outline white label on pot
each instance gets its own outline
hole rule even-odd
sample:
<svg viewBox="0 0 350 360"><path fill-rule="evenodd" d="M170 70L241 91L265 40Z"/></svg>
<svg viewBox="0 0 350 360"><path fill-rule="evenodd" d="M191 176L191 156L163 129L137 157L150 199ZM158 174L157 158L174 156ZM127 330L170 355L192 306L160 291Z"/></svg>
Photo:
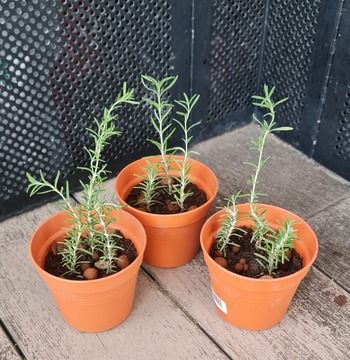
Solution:
<svg viewBox="0 0 350 360"><path fill-rule="evenodd" d="M228 313L227 311L227 307L225 302L217 295L213 289L212 290L213 298L216 305L220 310L226 314Z"/></svg>

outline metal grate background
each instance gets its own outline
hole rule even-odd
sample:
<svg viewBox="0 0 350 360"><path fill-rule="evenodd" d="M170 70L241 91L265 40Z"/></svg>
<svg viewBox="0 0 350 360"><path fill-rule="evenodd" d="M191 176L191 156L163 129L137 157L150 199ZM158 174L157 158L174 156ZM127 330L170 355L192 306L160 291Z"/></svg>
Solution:
<svg viewBox="0 0 350 360"><path fill-rule="evenodd" d="M76 171L77 166L84 165L88 159L83 149L91 143L84 129L92 124L92 118L101 116L102 107L111 103L123 81L136 88L136 96L142 97L139 79L140 74L145 73L160 77L171 74L181 75L173 94L185 91L199 93L202 99L195 113L196 120L202 120L202 125L197 134L196 141L219 134L251 120L251 95L261 91L263 83L276 85L279 97L288 96L290 100L279 114L279 121L293 125L296 131L284 135L284 139L350 180L350 76L348 71L350 64L350 0L191 0L63 0L59 1L39 0L0 0L0 220L48 199L47 197L29 199L25 192L26 183L25 172L37 173L41 169L51 179L59 169L76 191L81 174ZM132 160L154 151L145 140L154 135L149 123L146 108L124 108L120 115L119 126L123 133L122 137L114 139L105 154L112 174Z"/></svg>
<svg viewBox="0 0 350 360"><path fill-rule="evenodd" d="M288 97L288 102L283 106L279 112L278 119L283 122L289 124L294 128L294 132L287 134L288 138L295 146L300 147L299 137L304 128L304 122L308 120L303 118L302 115L308 90L308 86L312 72L313 56L316 44L317 28L320 10L321 0L307 0L303 1L295 0L272 0L269 5L268 20L268 24L266 30L266 38L264 46L264 53L261 78L262 84L275 85L280 98Z"/></svg>
<svg viewBox="0 0 350 360"><path fill-rule="evenodd" d="M85 164L88 159L84 149L91 141L84 128L91 126L93 116L101 116L102 107L111 103L124 81L136 89L137 98L141 98L139 75L145 73L159 77L174 73L182 72L176 89L188 90L190 39L184 41L184 30L190 26L190 7L176 7L171 0L123 0L111 1L107 0L69 1L52 2L48 0L10 1L3 0L0 4L0 161L1 166L0 187L0 218L6 217L14 211L21 209L40 199L29 199L25 193L26 183L25 171L36 174L41 168L48 178L53 178L58 170L73 184L73 189L77 187L79 175L76 170L77 166ZM124 134L112 142L105 153L113 171L139 156L154 151L147 145L146 138L155 136L146 115L147 109L130 107L123 110L120 115L119 126ZM181 58L175 54L175 47L183 54ZM181 45L176 43L181 39Z"/></svg>
<svg viewBox="0 0 350 360"><path fill-rule="evenodd" d="M208 117L205 123L205 128L209 135L226 131L242 123L250 121L249 110L252 111L251 104L251 97L256 91L259 67L265 10L264 0L213 0L212 5L212 16L209 61L209 96Z"/></svg>
<svg viewBox="0 0 350 360"><path fill-rule="evenodd" d="M349 70L350 66L350 1L345 1L341 16L339 19L339 26L333 51L334 53L329 74L329 79L327 83L327 90L324 101L324 107L320 119L320 124L314 156L317 160L346 178L350 180L350 74Z"/></svg>

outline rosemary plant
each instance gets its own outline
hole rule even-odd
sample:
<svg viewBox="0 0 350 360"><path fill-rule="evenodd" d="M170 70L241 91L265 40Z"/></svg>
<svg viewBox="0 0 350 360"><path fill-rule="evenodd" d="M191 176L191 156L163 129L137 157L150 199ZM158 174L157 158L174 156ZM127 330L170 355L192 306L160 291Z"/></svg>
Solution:
<svg viewBox="0 0 350 360"><path fill-rule="evenodd" d="M179 125L183 132L183 147L175 147L174 150L178 151L183 154L183 159L177 162L178 167L179 165L180 171L179 183L174 185L173 190L174 199L181 209L184 210L184 203L187 198L193 194L185 190L189 182L189 175L190 169L189 160L191 155L194 154L194 151L189 150L189 145L193 137L194 136L190 136L190 132L192 129L200 124L200 122L197 122L191 125L189 123L191 113L199 98L199 95L195 95L190 98L184 93L182 100L175 101L181 108L182 106L182 111L177 111L176 114L182 118L182 122L176 119L173 120Z"/></svg>
<svg viewBox="0 0 350 360"><path fill-rule="evenodd" d="M104 109L103 116L101 120L94 119L96 129L87 129L93 140L94 144L91 149L85 149L89 157L89 167L79 167L88 173L88 183L80 181L83 191L83 203L77 206L73 206L70 198L69 189L69 184L66 180L65 186L60 186L60 175L59 171L52 185L41 172L38 180L31 175L27 173L29 183L27 191L32 195L53 192L57 193L63 201L63 207L70 215L72 226L70 227L64 243L64 247L61 252L63 265L67 268L67 273L77 273L77 267L80 263L82 253L93 255L96 250L102 254L100 260L104 263L107 274L114 272L115 268L114 262L118 249L115 243L114 239L117 235L110 232L109 227L113 220L109 215L111 209L119 209L120 206L101 199L101 193L103 190L103 182L106 178L107 174L106 164L102 157L102 153L109 141L111 137L121 134L116 129L114 122L116 118L115 111L125 104L138 104L134 99L133 90L128 90L124 82L122 91L109 109Z"/></svg>
<svg viewBox="0 0 350 360"><path fill-rule="evenodd" d="M135 175L143 179L136 188L141 189L141 198L137 203L144 205L149 212L151 210L151 206L158 202L154 199L156 190L162 188L161 180L158 175L157 167L148 161L147 162L147 166L143 169L146 176Z"/></svg>
<svg viewBox="0 0 350 360"><path fill-rule="evenodd" d="M254 229L252 237L252 242L257 250L255 254L257 261L266 268L270 276L277 269L279 264L284 262L287 258L286 251L293 248L293 242L296 238L293 220L288 219L276 230L270 227L266 218L266 210L257 208L258 197L263 194L257 192L258 179L262 168L269 158L264 158L263 154L266 141L269 134L275 132L293 130L288 126L278 127L275 120L277 107L288 99L285 98L275 102L272 98L275 88L269 89L265 84L263 96L253 96L254 101L253 104L265 111L264 118L261 122L254 114L253 117L260 127L261 131L258 137L251 141L252 147L250 148L258 153L258 158L257 163L249 162L244 163L252 168L254 172L249 181L251 188L250 193L246 195L249 199L249 212L246 216L254 221ZM230 242L230 237L236 229L237 213L237 209L235 204L238 196L233 195L229 200L220 222L220 227L216 235L216 247L222 252Z"/></svg>
<svg viewBox="0 0 350 360"><path fill-rule="evenodd" d="M237 194L233 195L227 200L227 204L223 207L224 211L223 215L221 215L220 222L220 226L215 236L216 242L216 248L226 256L226 249L228 245L234 245L239 247L239 245L230 239L234 232L236 237L240 237L241 236L239 232L244 232L244 230L237 227L236 226L238 214L238 210L236 205L237 199L241 196L238 192Z"/></svg>
<svg viewBox="0 0 350 360"><path fill-rule="evenodd" d="M262 240L267 236L265 235L273 231L268 226L263 212L259 213L256 204L259 194L256 189L257 187L259 174L262 168L269 158L263 158L263 152L268 134L275 132L292 130L292 127L276 127L275 117L276 113L276 108L287 100L287 97L276 102L271 99L275 89L273 86L271 90L264 84L264 96L253 96L254 101L253 104L260 108L267 110L266 114L264 116L267 120L260 121L254 114L253 116L254 120L260 125L261 131L257 139L251 140L252 147L251 149L258 152L258 159L257 164L250 162L244 162L253 169L254 173L251 178L250 183L252 187L249 196L250 210L250 214L255 223L255 228L252 239L255 242L259 245Z"/></svg>
<svg viewBox="0 0 350 360"><path fill-rule="evenodd" d="M286 255L286 251L293 249L293 243L296 239L294 226L294 222L290 219L286 219L284 223L273 233L269 236L265 237L263 242L261 244L257 244L255 248L262 250L264 254L254 253L258 260L267 270L269 275L271 276L281 262L283 264L285 260L290 261Z"/></svg>
<svg viewBox="0 0 350 360"><path fill-rule="evenodd" d="M82 209L79 205L74 207L70 198L69 185L68 181L65 182L65 186L59 186L60 178L60 173L59 170L54 181L52 184L46 180L41 170L39 179L36 179L27 172L27 177L29 184L27 190L32 197L35 194L44 194L53 192L59 195L62 201L61 207L66 210L70 217L72 225L66 237L65 245L65 249L62 255L62 260L63 264L67 269L69 273L74 273L77 265L79 262L81 257L80 248L81 239L86 230L86 226L82 220Z"/></svg>
<svg viewBox="0 0 350 360"><path fill-rule="evenodd" d="M177 77L167 77L161 80L157 80L150 76L143 75L141 79L143 85L150 93L150 97L143 98L149 106L153 109L153 115L150 120L160 139L156 140L148 139L151 143L157 147L162 157L161 164L164 171L168 193L173 196L174 200L182 211L184 210L184 204L187 198L191 196L191 192L185 191L189 182L189 175L190 169L189 162L190 156L195 152L189 151L189 145L192 139L190 135L191 130L200 123L198 122L190 125L190 115L199 98L198 94L190 97L184 93L182 99L173 101L181 108L176 113L182 120L173 119L182 131L183 135L182 139L183 143L183 147L178 146L170 148L168 145L169 140L175 132L176 128L172 126L172 122L167 122L172 112L174 105L167 100L167 92L173 87L177 80ZM179 181L173 182L170 172L170 164L171 156L177 151L183 155L182 161L176 160L177 165L180 170Z"/></svg>
<svg viewBox="0 0 350 360"><path fill-rule="evenodd" d="M168 148L168 141L175 132L175 128L172 128L171 122L167 123L166 122L172 112L173 106L167 99L167 93L173 86L177 80L177 77L168 77L158 80L150 76L142 75L141 80L144 87L150 92L150 98L144 97L143 99L153 110L153 116L150 117L151 122L159 137L159 141L151 139L147 140L158 148L162 158L162 164L169 192L170 193L172 184L170 172L170 162L168 157L166 156L172 154L172 150Z"/></svg>

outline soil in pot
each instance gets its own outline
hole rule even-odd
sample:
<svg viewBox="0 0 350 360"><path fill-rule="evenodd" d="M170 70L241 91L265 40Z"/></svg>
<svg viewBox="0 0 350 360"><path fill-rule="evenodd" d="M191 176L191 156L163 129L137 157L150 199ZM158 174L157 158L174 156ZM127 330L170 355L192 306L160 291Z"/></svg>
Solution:
<svg viewBox="0 0 350 360"><path fill-rule="evenodd" d="M189 211L195 209L199 207L207 202L207 197L206 193L202 190L194 183L190 182L185 189L185 191L191 193L187 198L184 203L184 209L182 210L175 200L173 195L168 193L166 186L159 189L155 192L154 199L154 204L152 204L149 212L146 207L142 202L143 195L141 191L136 185L129 194L126 199L126 203L131 206L138 209L143 211L148 212L155 214L175 214ZM174 182L178 181L175 177L171 180Z"/></svg>
<svg viewBox="0 0 350 360"><path fill-rule="evenodd" d="M64 245L64 243L54 243L51 247L47 255L46 254L44 270L55 276L71 280L93 280L115 274L116 273L107 274L102 262L99 258L101 254L96 252L91 256L82 252L79 254L81 257L81 263L77 273L67 273L67 268L62 265L62 257L59 253ZM120 237L114 237L115 244L124 250L119 250L118 257L115 261L115 270L117 272L125 268L135 260L137 256L137 251L131 240L124 237L120 231L115 231Z"/></svg>
<svg viewBox="0 0 350 360"><path fill-rule="evenodd" d="M254 278L271 278L268 274L266 270L256 259L255 253L260 252L256 250L255 246L251 241L253 233L253 229L246 227L241 227L246 233L240 233L240 236L236 236L235 233L231 235L231 241L240 246L230 245L227 246L224 252L218 251L216 247L215 242L211 248L210 255L219 265L234 273L244 276ZM273 275L274 278L284 277L296 272L302 268L302 258L294 249L286 251L286 255L290 261L285 260L283 264L279 264L278 268Z"/></svg>

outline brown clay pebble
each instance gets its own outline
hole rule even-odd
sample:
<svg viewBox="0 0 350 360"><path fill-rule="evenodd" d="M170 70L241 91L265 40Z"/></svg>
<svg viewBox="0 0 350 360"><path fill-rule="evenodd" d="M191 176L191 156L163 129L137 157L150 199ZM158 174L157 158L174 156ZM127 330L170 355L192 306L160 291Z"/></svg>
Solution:
<svg viewBox="0 0 350 360"><path fill-rule="evenodd" d="M83 250L87 249L87 244L83 243L80 243L79 248Z"/></svg>
<svg viewBox="0 0 350 360"><path fill-rule="evenodd" d="M217 257L222 257L223 255L222 251L218 250L217 250L215 254L216 254Z"/></svg>
<svg viewBox="0 0 350 360"><path fill-rule="evenodd" d="M92 265L88 264L90 263L81 263L80 266L82 272L83 272Z"/></svg>
<svg viewBox="0 0 350 360"><path fill-rule="evenodd" d="M292 256L292 252L290 249L285 252L285 256L290 260Z"/></svg>
<svg viewBox="0 0 350 360"><path fill-rule="evenodd" d="M196 205L192 205L187 209L188 211L196 209L198 207Z"/></svg>
<svg viewBox="0 0 350 360"><path fill-rule="evenodd" d="M232 252L236 254L240 251L240 247L233 245L231 248Z"/></svg>
<svg viewBox="0 0 350 360"><path fill-rule="evenodd" d="M167 186L168 184L168 180L167 178L163 178L161 179L161 183L163 186ZM169 182L171 186L174 182L174 179L172 178L171 179L170 177Z"/></svg>
<svg viewBox="0 0 350 360"><path fill-rule="evenodd" d="M92 267L88 268L83 272L84 279L85 278L87 280L93 280L97 278L98 272L96 268Z"/></svg>
<svg viewBox="0 0 350 360"><path fill-rule="evenodd" d="M62 243L56 243L51 246L51 250L54 255L56 255L63 251L64 249L64 244Z"/></svg>
<svg viewBox="0 0 350 360"><path fill-rule="evenodd" d="M179 211L180 209L179 205L175 203L169 202L167 206L168 211L171 213L175 213Z"/></svg>
<svg viewBox="0 0 350 360"><path fill-rule="evenodd" d="M217 263L224 268L227 268L227 262L225 258L221 257L217 257L214 259L216 263Z"/></svg>
<svg viewBox="0 0 350 360"><path fill-rule="evenodd" d="M245 258L241 258L239 261L239 263L244 264L242 265L246 264L246 259Z"/></svg>
<svg viewBox="0 0 350 360"><path fill-rule="evenodd" d="M342 306L346 304L347 303L347 299L345 295L339 295L335 297L334 300L334 301L337 305Z"/></svg>
<svg viewBox="0 0 350 360"><path fill-rule="evenodd" d="M249 266L246 262L243 266L243 268L244 272L248 271L249 267Z"/></svg>
<svg viewBox="0 0 350 360"><path fill-rule="evenodd" d="M94 251L92 255L92 260L94 261L98 261L100 257L97 251Z"/></svg>
<svg viewBox="0 0 350 360"><path fill-rule="evenodd" d="M234 267L234 271L237 273L241 273L242 272L244 267L242 263L238 262L239 263L236 263Z"/></svg>
<svg viewBox="0 0 350 360"><path fill-rule="evenodd" d="M65 247L64 243L57 243L56 247L57 251L57 253L61 253L64 249Z"/></svg>
<svg viewBox="0 0 350 360"><path fill-rule="evenodd" d="M274 278L269 275L264 275L259 278L261 279L272 279Z"/></svg>
<svg viewBox="0 0 350 360"><path fill-rule="evenodd" d="M97 269L104 270L108 268L108 264L107 262L102 260L99 260L95 262L94 265Z"/></svg>
<svg viewBox="0 0 350 360"><path fill-rule="evenodd" d="M57 248L56 244L52 244L51 247L51 252L55 255L57 255Z"/></svg>
<svg viewBox="0 0 350 360"><path fill-rule="evenodd" d="M137 199L137 203L142 203L144 200L144 196L141 192L141 194L139 194Z"/></svg>
<svg viewBox="0 0 350 360"><path fill-rule="evenodd" d="M119 268L123 269L127 267L130 263L130 262L127 256L126 255L123 255L119 256L116 260L116 262L119 267Z"/></svg>

